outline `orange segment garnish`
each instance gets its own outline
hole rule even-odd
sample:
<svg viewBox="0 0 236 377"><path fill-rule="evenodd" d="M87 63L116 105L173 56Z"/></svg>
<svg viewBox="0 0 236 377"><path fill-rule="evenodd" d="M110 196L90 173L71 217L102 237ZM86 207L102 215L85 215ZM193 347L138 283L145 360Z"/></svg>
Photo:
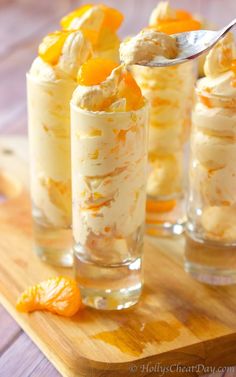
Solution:
<svg viewBox="0 0 236 377"><path fill-rule="evenodd" d="M58 61L61 53L61 51L66 39L70 33L69 31L56 31L52 33L51 33L44 37L42 41L39 46L38 51L39 56L46 62L52 65L56 65Z"/></svg>
<svg viewBox="0 0 236 377"><path fill-rule="evenodd" d="M180 20L192 19L192 17L191 13L187 12L186 10L178 9L176 11L176 17L179 21Z"/></svg>
<svg viewBox="0 0 236 377"><path fill-rule="evenodd" d="M80 292L76 281L68 277L59 276L61 277L54 277L40 283L29 288L22 293L17 302L16 309L22 312L30 312L38 310L42 310L49 311L56 314L67 317L73 316L79 309L82 306Z"/></svg>
<svg viewBox="0 0 236 377"><path fill-rule="evenodd" d="M176 205L176 200L162 201L156 201L148 199L146 204L146 208L147 212L154 213L163 212L167 212L173 209Z"/></svg>
<svg viewBox="0 0 236 377"><path fill-rule="evenodd" d="M111 73L118 65L117 63L112 60L99 58L95 58L89 60L82 65L78 73L77 80L79 84L79 85L90 86L97 85L106 80L106 79Z"/></svg>
<svg viewBox="0 0 236 377"><path fill-rule="evenodd" d="M123 73L123 85L121 85L119 92L119 97L121 98L125 98L126 100L126 111L136 110L142 107L143 105L143 99L142 95L141 90L132 76L130 72L127 72Z"/></svg>
<svg viewBox="0 0 236 377"><path fill-rule="evenodd" d="M108 7L105 5L101 5L101 6L104 11L104 15L105 15L103 23L103 25L101 26L109 28L110 30L114 32L119 28L122 23L124 19L124 17L122 13L116 9Z"/></svg>
<svg viewBox="0 0 236 377"><path fill-rule="evenodd" d="M201 29L201 22L197 20L194 19L190 13L186 11L181 9L177 9L176 11L175 9L175 18L169 19L158 20L156 21L156 25L151 26L151 28L153 28L158 31L163 32L167 34L173 34L190 31L197 30Z"/></svg>
<svg viewBox="0 0 236 377"><path fill-rule="evenodd" d="M63 29L67 29L69 28L71 23L75 18L79 18L84 15L87 11L93 7L93 5L92 4L89 4L82 6L75 10L71 12L62 18L60 22L61 26Z"/></svg>
<svg viewBox="0 0 236 377"><path fill-rule="evenodd" d="M198 21L193 19L185 19L187 20L165 21L159 21L155 28L158 31L163 32L167 34L175 34L188 31L199 30L202 24Z"/></svg>

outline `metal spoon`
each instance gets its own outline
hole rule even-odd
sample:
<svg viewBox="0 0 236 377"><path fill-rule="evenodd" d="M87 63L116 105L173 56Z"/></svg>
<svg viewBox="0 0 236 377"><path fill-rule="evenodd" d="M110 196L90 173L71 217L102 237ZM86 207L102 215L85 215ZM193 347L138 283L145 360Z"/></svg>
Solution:
<svg viewBox="0 0 236 377"><path fill-rule="evenodd" d="M225 27L218 31L200 30L175 34L171 35L176 39L179 50L180 51L177 58L173 59L168 59L162 56L158 56L149 62L143 64L135 63L138 65L153 67L163 67L177 65L196 58L213 47L236 23L236 18Z"/></svg>

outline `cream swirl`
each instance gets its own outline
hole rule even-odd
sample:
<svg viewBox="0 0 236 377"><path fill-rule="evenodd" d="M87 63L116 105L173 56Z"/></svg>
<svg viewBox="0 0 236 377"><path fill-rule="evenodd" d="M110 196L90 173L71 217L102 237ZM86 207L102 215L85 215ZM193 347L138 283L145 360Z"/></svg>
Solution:
<svg viewBox="0 0 236 377"><path fill-rule="evenodd" d="M218 42L208 54L205 61L204 69L206 76L198 82L198 90L214 96L231 97L236 97L236 87L232 86L232 82L234 77L234 73L231 69L232 62L236 56L236 50L234 42L233 34L229 34L224 38Z"/></svg>
<svg viewBox="0 0 236 377"><path fill-rule="evenodd" d="M34 60L30 69L30 73L31 75L44 81L55 81L61 79L71 80L75 81L76 79L79 67L91 56L92 52L92 48L90 42L86 39L81 31L75 31L70 33L66 39L62 48L62 50L56 65L52 65L46 62L40 57L38 57Z"/></svg>
<svg viewBox="0 0 236 377"><path fill-rule="evenodd" d="M149 24L150 26L154 26L156 25L158 21L165 20L175 19L176 18L176 14L175 10L171 8L168 1L161 1L157 6L152 12L149 20Z"/></svg>
<svg viewBox="0 0 236 377"><path fill-rule="evenodd" d="M178 48L176 42L174 38L164 33L149 29L145 29L138 34L134 37L128 40L123 42L120 47L120 56L121 60L127 64L144 64L148 63L154 59L159 56L163 56L168 59L172 59L176 57L178 53Z"/></svg>
<svg viewBox="0 0 236 377"><path fill-rule="evenodd" d="M92 55L92 47L89 41L86 39L81 31L76 31L68 35L66 39L64 44L62 50L58 63L56 67L61 71L74 79L76 79L79 67Z"/></svg>
<svg viewBox="0 0 236 377"><path fill-rule="evenodd" d="M117 96L119 88L119 82L120 84L122 74L124 70L124 66L120 65L112 71L112 73L108 76L106 80L101 83L97 85L87 86L79 85L74 92L72 99L72 103L83 109L94 111L104 110L104 106L105 106L109 103L108 108L113 102L113 106L119 99Z"/></svg>
<svg viewBox="0 0 236 377"><path fill-rule="evenodd" d="M93 33L97 33L101 30L102 24L104 20L104 12L100 6L98 5L99 6L94 6L87 10L82 16L73 18L68 27L66 28L69 30L76 30L80 29L81 30L85 29Z"/></svg>
<svg viewBox="0 0 236 377"><path fill-rule="evenodd" d="M220 75L220 74L230 70L232 61L236 56L236 51L233 34L228 33L223 39L218 42L212 50L208 53L204 67L204 72L207 77L215 77Z"/></svg>

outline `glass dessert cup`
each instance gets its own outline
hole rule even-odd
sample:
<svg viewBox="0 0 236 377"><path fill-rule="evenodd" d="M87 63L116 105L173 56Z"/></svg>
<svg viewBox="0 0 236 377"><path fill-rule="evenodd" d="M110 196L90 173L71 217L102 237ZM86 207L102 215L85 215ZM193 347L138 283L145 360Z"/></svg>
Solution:
<svg viewBox="0 0 236 377"><path fill-rule="evenodd" d="M136 80L142 90L143 95L148 99L151 105L149 128L149 143L148 147L149 173L147 185L147 209L146 226L148 234L154 236L168 236L181 234L184 230L186 219L185 199L186 185L186 179L185 175L186 167L187 144L189 133L191 109L195 78L195 62L188 62L181 65L164 68L134 67L133 72Z"/></svg>
<svg viewBox="0 0 236 377"><path fill-rule="evenodd" d="M142 256L145 215L146 192L147 150L147 106L135 111L125 112L95 112L83 110L71 103L72 181L73 215L74 257L75 276L79 284L84 304L97 309L108 310L114 310L127 308L138 302L142 290Z"/></svg>
<svg viewBox="0 0 236 377"><path fill-rule="evenodd" d="M236 98L229 98L221 96L215 96L196 90L196 103L193 115L193 127L191 141L191 152L190 183L187 210L186 243L185 250L185 269L194 278L205 283L215 285L227 285L236 283L236 199L235 188L236 166L235 162L236 154L235 124L236 104Z"/></svg>
<svg viewBox="0 0 236 377"><path fill-rule="evenodd" d="M28 120L29 132L31 176L31 187L32 209L34 236L34 249L37 255L44 261L51 264L61 266L72 266L73 260L72 246L71 215L71 174L70 151L70 100L76 85L73 81L59 80L53 82L40 80L27 73Z"/></svg>

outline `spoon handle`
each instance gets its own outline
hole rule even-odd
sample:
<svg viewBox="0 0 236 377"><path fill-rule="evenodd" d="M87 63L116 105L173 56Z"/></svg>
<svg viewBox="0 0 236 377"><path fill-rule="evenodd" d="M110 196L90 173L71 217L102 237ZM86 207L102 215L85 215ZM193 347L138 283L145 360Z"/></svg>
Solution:
<svg viewBox="0 0 236 377"><path fill-rule="evenodd" d="M232 20L228 25L221 29L220 34L222 38L226 33L230 31L232 27L236 24L236 18Z"/></svg>

